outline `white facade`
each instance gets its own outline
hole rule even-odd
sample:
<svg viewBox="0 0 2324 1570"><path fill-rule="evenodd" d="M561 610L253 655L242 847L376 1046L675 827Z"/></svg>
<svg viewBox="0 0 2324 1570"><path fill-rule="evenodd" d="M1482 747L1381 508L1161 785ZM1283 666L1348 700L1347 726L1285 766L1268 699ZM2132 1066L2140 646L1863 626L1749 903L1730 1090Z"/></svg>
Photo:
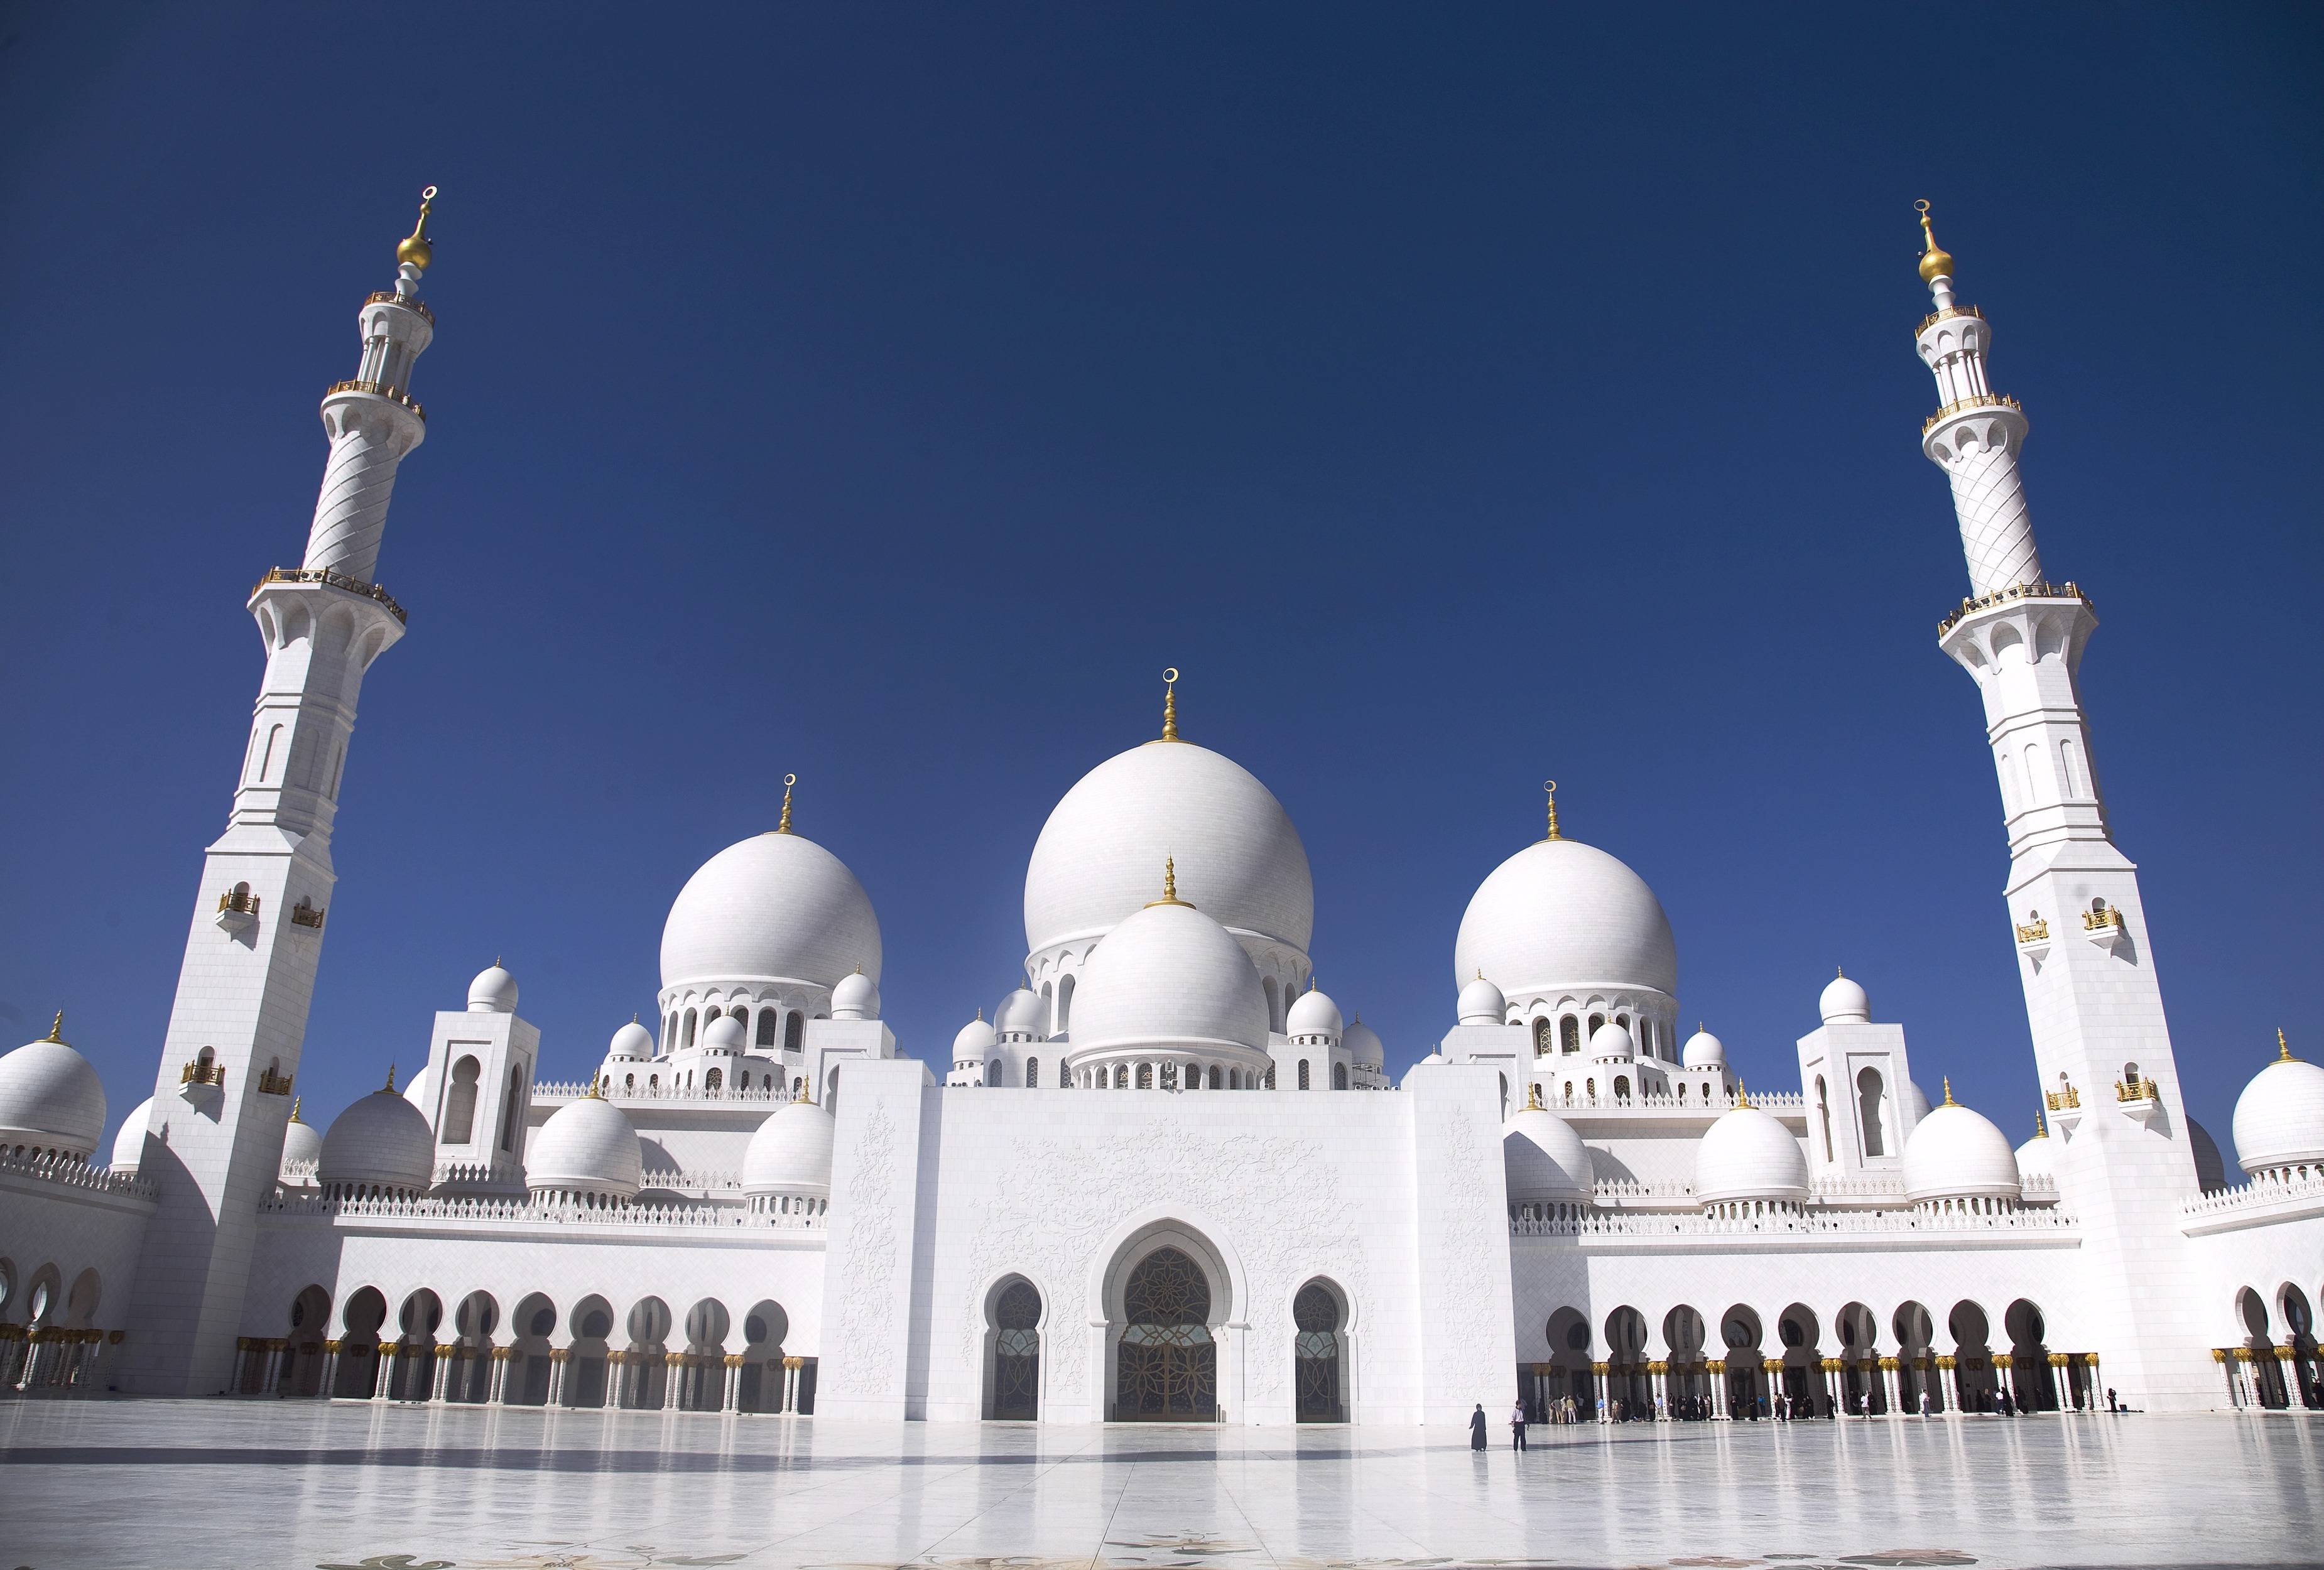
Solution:
<svg viewBox="0 0 2324 1570"><path fill-rule="evenodd" d="M361 373L325 399L331 453L305 564L253 592L269 660L227 833L210 849L153 1096L99 1169L103 1092L59 1029L0 1060L0 1378L8 1387L828 1413L899 1419L1463 1424L1476 1402L1698 1418L2089 1403L2109 1387L2135 1406L2322 1405L2312 1316L2324 1285L2324 1071L2282 1052L2247 1091L2235 1133L2250 1183L2232 1189L2185 1107L2134 867L2111 842L2074 677L2097 618L2080 589L2043 580L2018 465L2026 420L1988 384L1989 326L1952 297L1952 260L1930 242L1922 269L1938 307L1917 337L1942 402L1923 443L1952 481L1973 592L1939 634L1982 695L2012 855L2005 936L2019 956L2048 1125L2026 1145L1914 1080L1907 1035L1850 977L1823 986L1794 1086L1747 1091L1709 1031L1682 1036L1678 953L1661 903L1627 865L1558 828L1481 876L1455 941L1446 1033L1397 1084L1376 1033L1313 986L1314 878L1298 831L1263 783L1179 733L1170 692L1161 735L1099 763L1057 805L1028 866L1024 969L954 1037L904 1058L879 1011L884 954L876 912L844 860L780 822L706 862L675 901L660 945L659 1017L620 1025L587 1081L546 1082L515 978L495 963L432 1021L420 1072L354 1103L318 1141L291 1100L333 880L327 844L361 677L402 628L374 573L395 468L425 432L408 380L430 335L424 214L392 290L364 303Z"/></svg>

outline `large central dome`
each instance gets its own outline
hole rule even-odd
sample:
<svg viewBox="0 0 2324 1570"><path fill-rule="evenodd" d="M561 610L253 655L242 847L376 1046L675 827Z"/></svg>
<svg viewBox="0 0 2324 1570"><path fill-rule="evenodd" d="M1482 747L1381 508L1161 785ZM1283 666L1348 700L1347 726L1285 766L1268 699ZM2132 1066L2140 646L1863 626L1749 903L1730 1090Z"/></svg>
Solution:
<svg viewBox="0 0 2324 1570"><path fill-rule="evenodd" d="M1197 745L1174 740L1149 743L1120 754L1093 769L1068 792L1050 815L1032 852L1024 891L1024 915L1028 953L1104 934L1153 900L1157 869L1171 857L1185 896L1231 933L1285 943L1305 954L1313 933L1314 895L1309 863L1298 835L1279 803L1253 775L1222 755Z"/></svg>
<svg viewBox="0 0 2324 1570"><path fill-rule="evenodd" d="M1481 883L1464 914L1456 940L1454 978L1457 987L1480 973L1513 999L1522 992L1552 992L1588 987L1641 987L1675 995L1677 965L1673 933L1663 908L1648 886L1619 858L1575 840L1538 840L1504 861Z"/></svg>
<svg viewBox="0 0 2324 1570"><path fill-rule="evenodd" d="M787 831L757 835L720 851L694 874L673 904L663 933L660 959L663 985L793 980L829 987L859 968L875 982L881 975L883 954L879 923L867 895L849 868L826 849Z"/></svg>

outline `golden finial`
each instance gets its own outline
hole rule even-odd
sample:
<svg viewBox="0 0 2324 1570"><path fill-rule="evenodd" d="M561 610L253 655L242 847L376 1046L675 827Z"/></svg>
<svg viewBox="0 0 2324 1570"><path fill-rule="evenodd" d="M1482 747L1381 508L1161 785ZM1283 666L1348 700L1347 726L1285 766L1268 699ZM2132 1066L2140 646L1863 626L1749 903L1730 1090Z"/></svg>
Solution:
<svg viewBox="0 0 2324 1570"><path fill-rule="evenodd" d="M1925 250L1919 264L1919 275L1924 283L1932 283L1939 277L1950 277L1954 271L1954 258L1940 247L1934 240L1930 215L1930 203L1924 198L1914 203L1924 235Z"/></svg>
<svg viewBox="0 0 2324 1570"><path fill-rule="evenodd" d="M1835 969L1836 978L1844 978L1844 968L1836 964Z"/></svg>
<svg viewBox="0 0 2324 1570"><path fill-rule="evenodd" d="M1162 897L1148 904L1147 908L1167 905L1184 906L1187 908L1194 908L1189 902L1178 898L1175 879L1175 858L1166 855L1166 868Z"/></svg>
<svg viewBox="0 0 2324 1570"><path fill-rule="evenodd" d="M1175 701L1175 683L1179 677L1177 667L1168 667L1164 673L1166 684L1166 701L1163 730L1159 739L1166 741L1177 741L1181 739L1177 730Z"/></svg>
<svg viewBox="0 0 2324 1570"><path fill-rule="evenodd" d="M431 185L424 188L419 218L411 235L400 242L395 252L399 264L409 264L423 272L432 262L432 243L426 231L438 188Z"/></svg>
<svg viewBox="0 0 2324 1570"><path fill-rule="evenodd" d="M1943 1106L1957 1106L1950 1090L1949 1076L1945 1076L1942 1081Z"/></svg>
<svg viewBox="0 0 2324 1570"><path fill-rule="evenodd" d="M1747 1088L1739 1077L1737 1083L1737 1106L1741 1107L1750 1107L1754 1105L1749 1099Z"/></svg>
<svg viewBox="0 0 2324 1570"><path fill-rule="evenodd" d="M51 1032L45 1040L51 1042L64 1044L61 1035L61 1025L63 1013L60 1009L55 1015Z"/></svg>
<svg viewBox="0 0 2324 1570"><path fill-rule="evenodd" d="M1534 1081L1529 1086L1527 1110L1545 1110L1541 1096L1541 1089L1538 1081Z"/></svg>
<svg viewBox="0 0 2324 1570"><path fill-rule="evenodd" d="M788 834L792 832L792 790L798 777L794 774L787 774L784 777L785 792L779 823L775 832Z"/></svg>
<svg viewBox="0 0 2324 1570"><path fill-rule="evenodd" d="M2279 1042L2279 1061L2298 1061L2290 1051L2284 1031L2280 1026L2277 1032ZM51 1040L56 1039L52 1033Z"/></svg>
<svg viewBox="0 0 2324 1570"><path fill-rule="evenodd" d="M585 1099L603 1100L604 1098L600 1092L599 1077L594 1073L585 1094Z"/></svg>
<svg viewBox="0 0 2324 1570"><path fill-rule="evenodd" d="M1556 841L1562 839L1554 794L1557 785L1554 778L1545 781L1545 787L1547 797L1545 840Z"/></svg>
<svg viewBox="0 0 2324 1570"><path fill-rule="evenodd" d="M2035 1139L2044 1139L2048 1137L2046 1130L2046 1122L2043 1113L2037 1109Z"/></svg>
<svg viewBox="0 0 2324 1570"><path fill-rule="evenodd" d="M384 1093L393 1093L395 1089L395 1078L396 1065L392 1062L388 1070L384 1088Z"/></svg>

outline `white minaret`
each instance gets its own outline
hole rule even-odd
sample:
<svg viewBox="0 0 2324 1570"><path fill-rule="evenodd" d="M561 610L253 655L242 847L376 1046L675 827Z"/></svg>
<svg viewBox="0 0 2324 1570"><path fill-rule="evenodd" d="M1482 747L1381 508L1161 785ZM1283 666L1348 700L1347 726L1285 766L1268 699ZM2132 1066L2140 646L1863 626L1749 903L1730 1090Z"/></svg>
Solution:
<svg viewBox="0 0 2324 1570"><path fill-rule="evenodd" d="M2084 1278L2079 1302L2048 1308L2053 1344L2076 1334L2101 1354L2101 1379L2134 1405L2159 1409L2211 1405L2216 1382L2191 1300L2179 1210L2198 1191L2191 1143L2135 866L2112 843L2077 687L2078 666L2098 618L2077 585L2044 581L2017 468L2027 424L2016 402L1992 392L1986 368L1992 331L1978 310L1954 302L1954 259L1937 245L1922 202L1925 250L1918 269L1937 306L1916 333L1917 350L1936 378L1941 407L1923 427L1923 450L1950 478L1973 595L1940 623L1940 647L1977 681L1999 779L2012 859L2006 896L2050 1126L2061 1136L2055 1171L2064 1207L2081 1222Z"/></svg>
<svg viewBox="0 0 2324 1570"><path fill-rule="evenodd" d="M122 1387L154 1394L208 1395L226 1387L240 1323L259 1204L276 1177L335 877L329 842L362 679L373 661L403 634L404 611L372 581L398 464L424 437L424 412L407 392L412 364L431 341L434 318L417 290L432 256L427 228L436 188L427 188L415 233L399 244L395 289L369 296L359 316L363 351L358 377L329 388L320 409L331 447L302 566L271 570L248 598L268 658L226 832L208 849L157 1079L140 1173L161 1189L135 1287Z"/></svg>

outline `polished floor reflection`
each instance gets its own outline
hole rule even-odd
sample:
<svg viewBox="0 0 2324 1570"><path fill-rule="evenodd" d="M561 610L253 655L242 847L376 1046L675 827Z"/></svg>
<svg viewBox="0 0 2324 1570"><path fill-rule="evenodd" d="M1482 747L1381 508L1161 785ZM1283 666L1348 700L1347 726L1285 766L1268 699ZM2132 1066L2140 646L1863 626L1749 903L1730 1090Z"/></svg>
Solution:
<svg viewBox="0 0 2324 1570"><path fill-rule="evenodd" d="M2292 1415L1940 1419L1534 1429L1530 1452L1471 1454L1461 1436L1435 1429L860 1425L820 1419L274 1402L27 1402L0 1406L0 1570L422 1567L869 1566L1184 1566L1464 1565L1848 1566L2301 1564L2324 1557L2324 1420Z"/></svg>

